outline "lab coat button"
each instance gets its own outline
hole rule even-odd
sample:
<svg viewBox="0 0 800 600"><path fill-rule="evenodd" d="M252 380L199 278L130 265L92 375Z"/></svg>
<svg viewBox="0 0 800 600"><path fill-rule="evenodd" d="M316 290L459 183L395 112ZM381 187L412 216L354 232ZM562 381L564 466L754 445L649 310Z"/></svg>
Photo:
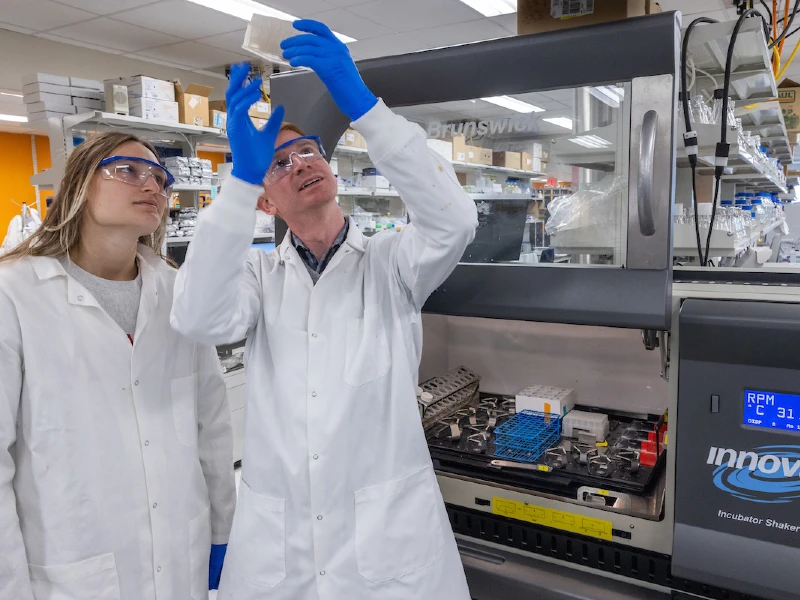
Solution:
<svg viewBox="0 0 800 600"><path fill-rule="evenodd" d="M321 521L323 518L323 516L322 515L318 515L317 517L318 518L316 519Z"/></svg>
<svg viewBox="0 0 800 600"><path fill-rule="evenodd" d="M78 301L83 301L83 297L82 295L78 295L77 297Z"/></svg>
<svg viewBox="0 0 800 600"><path fill-rule="evenodd" d="M315 333L310 334L312 335L312 338L317 338L317 334Z"/></svg>
<svg viewBox="0 0 800 600"><path fill-rule="evenodd" d="M159 565L157 568L157 572L161 572L161 568Z"/></svg>
<svg viewBox="0 0 800 600"><path fill-rule="evenodd" d="M314 454L313 457L314 460L318 460L319 456L316 454Z"/></svg>
<svg viewBox="0 0 800 600"><path fill-rule="evenodd" d="M327 573L324 570L320 572L320 575L323 576Z"/></svg>
<svg viewBox="0 0 800 600"><path fill-rule="evenodd" d="M157 503L153 503L153 507L154 509L157 508Z"/></svg>
<svg viewBox="0 0 800 600"><path fill-rule="evenodd" d="M314 391L312 391L311 394L312 397L316 397L317 395L318 394Z"/></svg>
<svg viewBox="0 0 800 600"><path fill-rule="evenodd" d="M145 446L149 446L149 441L146 440L144 443Z"/></svg>
<svg viewBox="0 0 800 600"><path fill-rule="evenodd" d="M135 386L138 386L139 385L139 381L137 379L134 383Z"/></svg>

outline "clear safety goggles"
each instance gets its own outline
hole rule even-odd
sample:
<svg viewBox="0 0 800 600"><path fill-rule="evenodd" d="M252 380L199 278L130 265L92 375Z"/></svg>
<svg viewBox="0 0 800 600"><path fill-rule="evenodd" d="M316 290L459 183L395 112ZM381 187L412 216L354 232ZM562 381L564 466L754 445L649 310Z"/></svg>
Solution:
<svg viewBox="0 0 800 600"><path fill-rule="evenodd" d="M326 157L320 138L314 135L296 138L281 145L275 149L272 162L267 172L266 179L267 183L274 183L291 173L295 165L306 165Z"/></svg>
<svg viewBox="0 0 800 600"><path fill-rule="evenodd" d="M114 179L138 187L144 186L148 178L152 177L159 189L158 193L163 196L169 198L171 194L171 189L174 183L174 178L165 167L159 164L143 158L124 156L114 156L103 159L98 167L103 178L107 180Z"/></svg>

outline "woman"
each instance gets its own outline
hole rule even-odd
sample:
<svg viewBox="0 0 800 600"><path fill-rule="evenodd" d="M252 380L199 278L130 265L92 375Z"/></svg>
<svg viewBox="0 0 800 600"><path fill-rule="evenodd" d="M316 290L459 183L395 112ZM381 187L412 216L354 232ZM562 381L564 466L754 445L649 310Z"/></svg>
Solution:
<svg viewBox="0 0 800 600"><path fill-rule="evenodd" d="M210 548L219 571L235 504L231 430L224 382L215 349L190 342L169 327L175 271L161 254L172 176L159 164L154 147L127 133L100 134L79 145L68 159L62 185L38 232L0 260L0 598L19 600L178 600L208 598Z"/></svg>

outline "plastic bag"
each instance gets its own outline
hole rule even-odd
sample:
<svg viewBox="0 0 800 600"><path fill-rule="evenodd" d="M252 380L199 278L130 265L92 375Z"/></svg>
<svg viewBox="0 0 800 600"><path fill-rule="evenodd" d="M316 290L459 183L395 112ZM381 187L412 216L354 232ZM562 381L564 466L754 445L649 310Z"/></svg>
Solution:
<svg viewBox="0 0 800 600"><path fill-rule="evenodd" d="M595 228L617 224L617 207L618 193L626 188L626 181L620 174L610 174L594 186L582 189L572 195L559 197L547 206L550 216L545 225L545 231L549 235L585 228Z"/></svg>

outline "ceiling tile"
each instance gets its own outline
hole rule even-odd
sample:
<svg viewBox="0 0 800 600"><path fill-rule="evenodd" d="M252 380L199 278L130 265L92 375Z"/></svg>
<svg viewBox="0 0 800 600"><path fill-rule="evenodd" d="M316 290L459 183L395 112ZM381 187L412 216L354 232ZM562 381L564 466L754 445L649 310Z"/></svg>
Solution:
<svg viewBox="0 0 800 600"><path fill-rule="evenodd" d="M2 22L0 22L0 30L6 30L26 34L30 34L34 33L34 30Z"/></svg>
<svg viewBox="0 0 800 600"><path fill-rule="evenodd" d="M477 20L408 32L408 36L423 42L432 47L448 46L498 38L507 37L512 34L502 27L486 19Z"/></svg>
<svg viewBox="0 0 800 600"><path fill-rule="evenodd" d="M184 65L172 62L150 57L146 57L140 54L124 54L128 58L134 59L142 61L151 62L151 63L182 70L191 70L191 67Z"/></svg>
<svg viewBox="0 0 800 600"><path fill-rule="evenodd" d="M196 39L242 29L245 22L237 18L182 0L165 0L157 4L157 9L151 6L146 6L115 14L114 19L154 30L185 39Z"/></svg>
<svg viewBox="0 0 800 600"><path fill-rule="evenodd" d="M237 52L245 54L247 52L241 48L244 40L246 29L240 29L242 30L225 33L195 40L196 41L211 46L232 52Z"/></svg>
<svg viewBox="0 0 800 600"><path fill-rule="evenodd" d="M517 13L512 13L510 14L502 15L494 17L490 17L489 20L501 26L513 34L517 34Z"/></svg>
<svg viewBox="0 0 800 600"><path fill-rule="evenodd" d="M368 39L393 34L395 31L352 13L344 9L338 8L337 9L316 13L309 17L323 22L333 30L354 38L357 40Z"/></svg>
<svg viewBox="0 0 800 600"><path fill-rule="evenodd" d="M134 52L175 42L172 36L107 18L100 18L92 21L80 23L52 30L48 33L62 37L94 44L127 52Z"/></svg>
<svg viewBox="0 0 800 600"><path fill-rule="evenodd" d="M365 4L361 4L350 7L349 11L399 32L404 32L479 19L482 15L457 0L378 0Z"/></svg>
<svg viewBox="0 0 800 600"><path fill-rule="evenodd" d="M59 4L63 4L94 13L104 15L131 9L147 4L152 4L154 0L62 0L58 0Z"/></svg>
<svg viewBox="0 0 800 600"><path fill-rule="evenodd" d="M393 35L359 41L348 44L352 56L358 59L363 59L408 53L426 49L428 47L423 43L400 34Z"/></svg>
<svg viewBox="0 0 800 600"><path fill-rule="evenodd" d="M36 31L44 31L54 28L95 18L96 15L48 0L2 0L2 20L7 23Z"/></svg>
<svg viewBox="0 0 800 600"><path fill-rule="evenodd" d="M53 41L77 46L112 54L122 54L122 51L91 43L80 40L75 40L51 34L47 32L33 34L37 37Z"/></svg>
<svg viewBox="0 0 800 600"><path fill-rule="evenodd" d="M192 41L186 41L178 43L140 51L138 55L154 58L188 66L196 69L201 68L206 68L238 62L246 59L243 55L216 48Z"/></svg>
<svg viewBox="0 0 800 600"><path fill-rule="evenodd" d="M338 7L329 0L255 0L259 3L297 17L305 17L315 13L334 9Z"/></svg>

